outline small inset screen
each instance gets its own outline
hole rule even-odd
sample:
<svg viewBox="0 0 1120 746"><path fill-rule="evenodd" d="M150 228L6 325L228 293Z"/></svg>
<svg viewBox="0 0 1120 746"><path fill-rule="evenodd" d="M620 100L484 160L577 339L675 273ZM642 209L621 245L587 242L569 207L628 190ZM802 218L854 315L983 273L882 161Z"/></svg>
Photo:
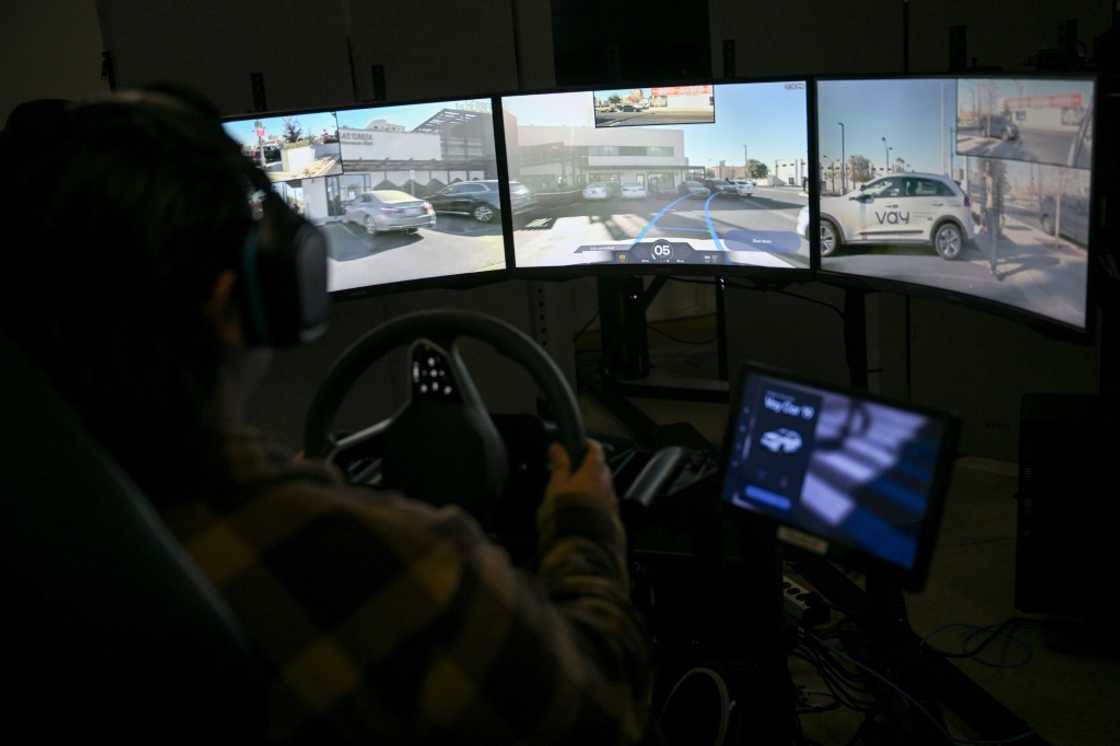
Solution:
<svg viewBox="0 0 1120 746"><path fill-rule="evenodd" d="M242 146L242 152L261 167L274 182L287 181L336 175L342 172L342 162L336 117L333 110L283 116L248 118L224 121L223 126L227 133Z"/></svg>
<svg viewBox="0 0 1120 746"><path fill-rule="evenodd" d="M1000 78L996 79L961 79L957 81L956 104L956 150L959 155L1004 159L1072 168L1089 169L1092 164L1094 85L1090 80L1024 79Z"/></svg>
<svg viewBox="0 0 1120 746"><path fill-rule="evenodd" d="M735 419L723 493L724 500L736 506L767 515L788 526L852 550L863 552L904 570L913 568L941 454L944 426L933 417L753 372L747 377Z"/></svg>
<svg viewBox="0 0 1120 746"><path fill-rule="evenodd" d="M595 127L644 126L664 124L674 124L715 123L715 97L713 85L692 85L688 86L669 86L595 91L593 95Z"/></svg>

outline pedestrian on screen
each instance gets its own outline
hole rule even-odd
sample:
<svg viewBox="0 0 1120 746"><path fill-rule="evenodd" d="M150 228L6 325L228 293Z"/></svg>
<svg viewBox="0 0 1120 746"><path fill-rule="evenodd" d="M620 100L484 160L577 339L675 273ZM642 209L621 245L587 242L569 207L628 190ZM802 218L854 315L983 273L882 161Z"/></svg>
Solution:
<svg viewBox="0 0 1120 746"><path fill-rule="evenodd" d="M1003 204L1002 178L996 163L991 160L982 161L984 190L984 222L987 236L990 270L992 275L998 279L997 265L999 260L999 243L1001 236L1001 220Z"/></svg>

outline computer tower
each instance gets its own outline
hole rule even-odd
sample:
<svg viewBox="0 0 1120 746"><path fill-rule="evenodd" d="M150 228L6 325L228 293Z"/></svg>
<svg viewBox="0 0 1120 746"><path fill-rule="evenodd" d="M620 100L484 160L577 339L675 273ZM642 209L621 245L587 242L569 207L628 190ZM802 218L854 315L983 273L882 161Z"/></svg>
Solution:
<svg viewBox="0 0 1120 746"><path fill-rule="evenodd" d="M1116 452L1117 400L1091 395L1027 394L1022 398L1019 451L1018 531L1016 553L1015 605L1020 611L1098 621L1115 610L1115 573L1120 567L1116 554L1120 541L1120 490L1117 486Z"/></svg>

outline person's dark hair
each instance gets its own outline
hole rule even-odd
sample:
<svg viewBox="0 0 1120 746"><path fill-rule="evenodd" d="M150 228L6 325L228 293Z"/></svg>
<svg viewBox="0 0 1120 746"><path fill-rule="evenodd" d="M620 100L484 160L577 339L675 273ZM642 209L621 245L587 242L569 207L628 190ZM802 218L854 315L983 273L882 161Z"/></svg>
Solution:
<svg viewBox="0 0 1120 746"><path fill-rule="evenodd" d="M4 202L10 220L0 299L3 328L46 370L61 393L75 406L90 431L153 498L170 498L193 491L225 476L215 400L225 350L214 326L202 310L221 271L236 268L250 225L245 178L247 163L214 116L190 102L181 103L162 93L125 95L69 107L49 106L12 116L3 136Z"/></svg>

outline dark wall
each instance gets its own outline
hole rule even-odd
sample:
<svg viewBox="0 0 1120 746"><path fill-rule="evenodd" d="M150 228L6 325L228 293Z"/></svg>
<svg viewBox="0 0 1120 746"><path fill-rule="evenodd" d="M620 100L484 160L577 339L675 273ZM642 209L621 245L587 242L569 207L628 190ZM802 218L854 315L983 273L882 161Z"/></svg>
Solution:
<svg viewBox="0 0 1120 746"><path fill-rule="evenodd" d="M84 96L105 92L107 87L100 77L100 55L103 47L94 0L42 0L42 2L6 4L3 11L4 47L3 63L0 67L0 126L14 106L27 99Z"/></svg>
<svg viewBox="0 0 1120 746"><path fill-rule="evenodd" d="M558 86L596 86L608 81L613 83L688 80L703 79L711 74L710 28L707 6L701 2L682 3L678 0L552 0L552 33Z"/></svg>

